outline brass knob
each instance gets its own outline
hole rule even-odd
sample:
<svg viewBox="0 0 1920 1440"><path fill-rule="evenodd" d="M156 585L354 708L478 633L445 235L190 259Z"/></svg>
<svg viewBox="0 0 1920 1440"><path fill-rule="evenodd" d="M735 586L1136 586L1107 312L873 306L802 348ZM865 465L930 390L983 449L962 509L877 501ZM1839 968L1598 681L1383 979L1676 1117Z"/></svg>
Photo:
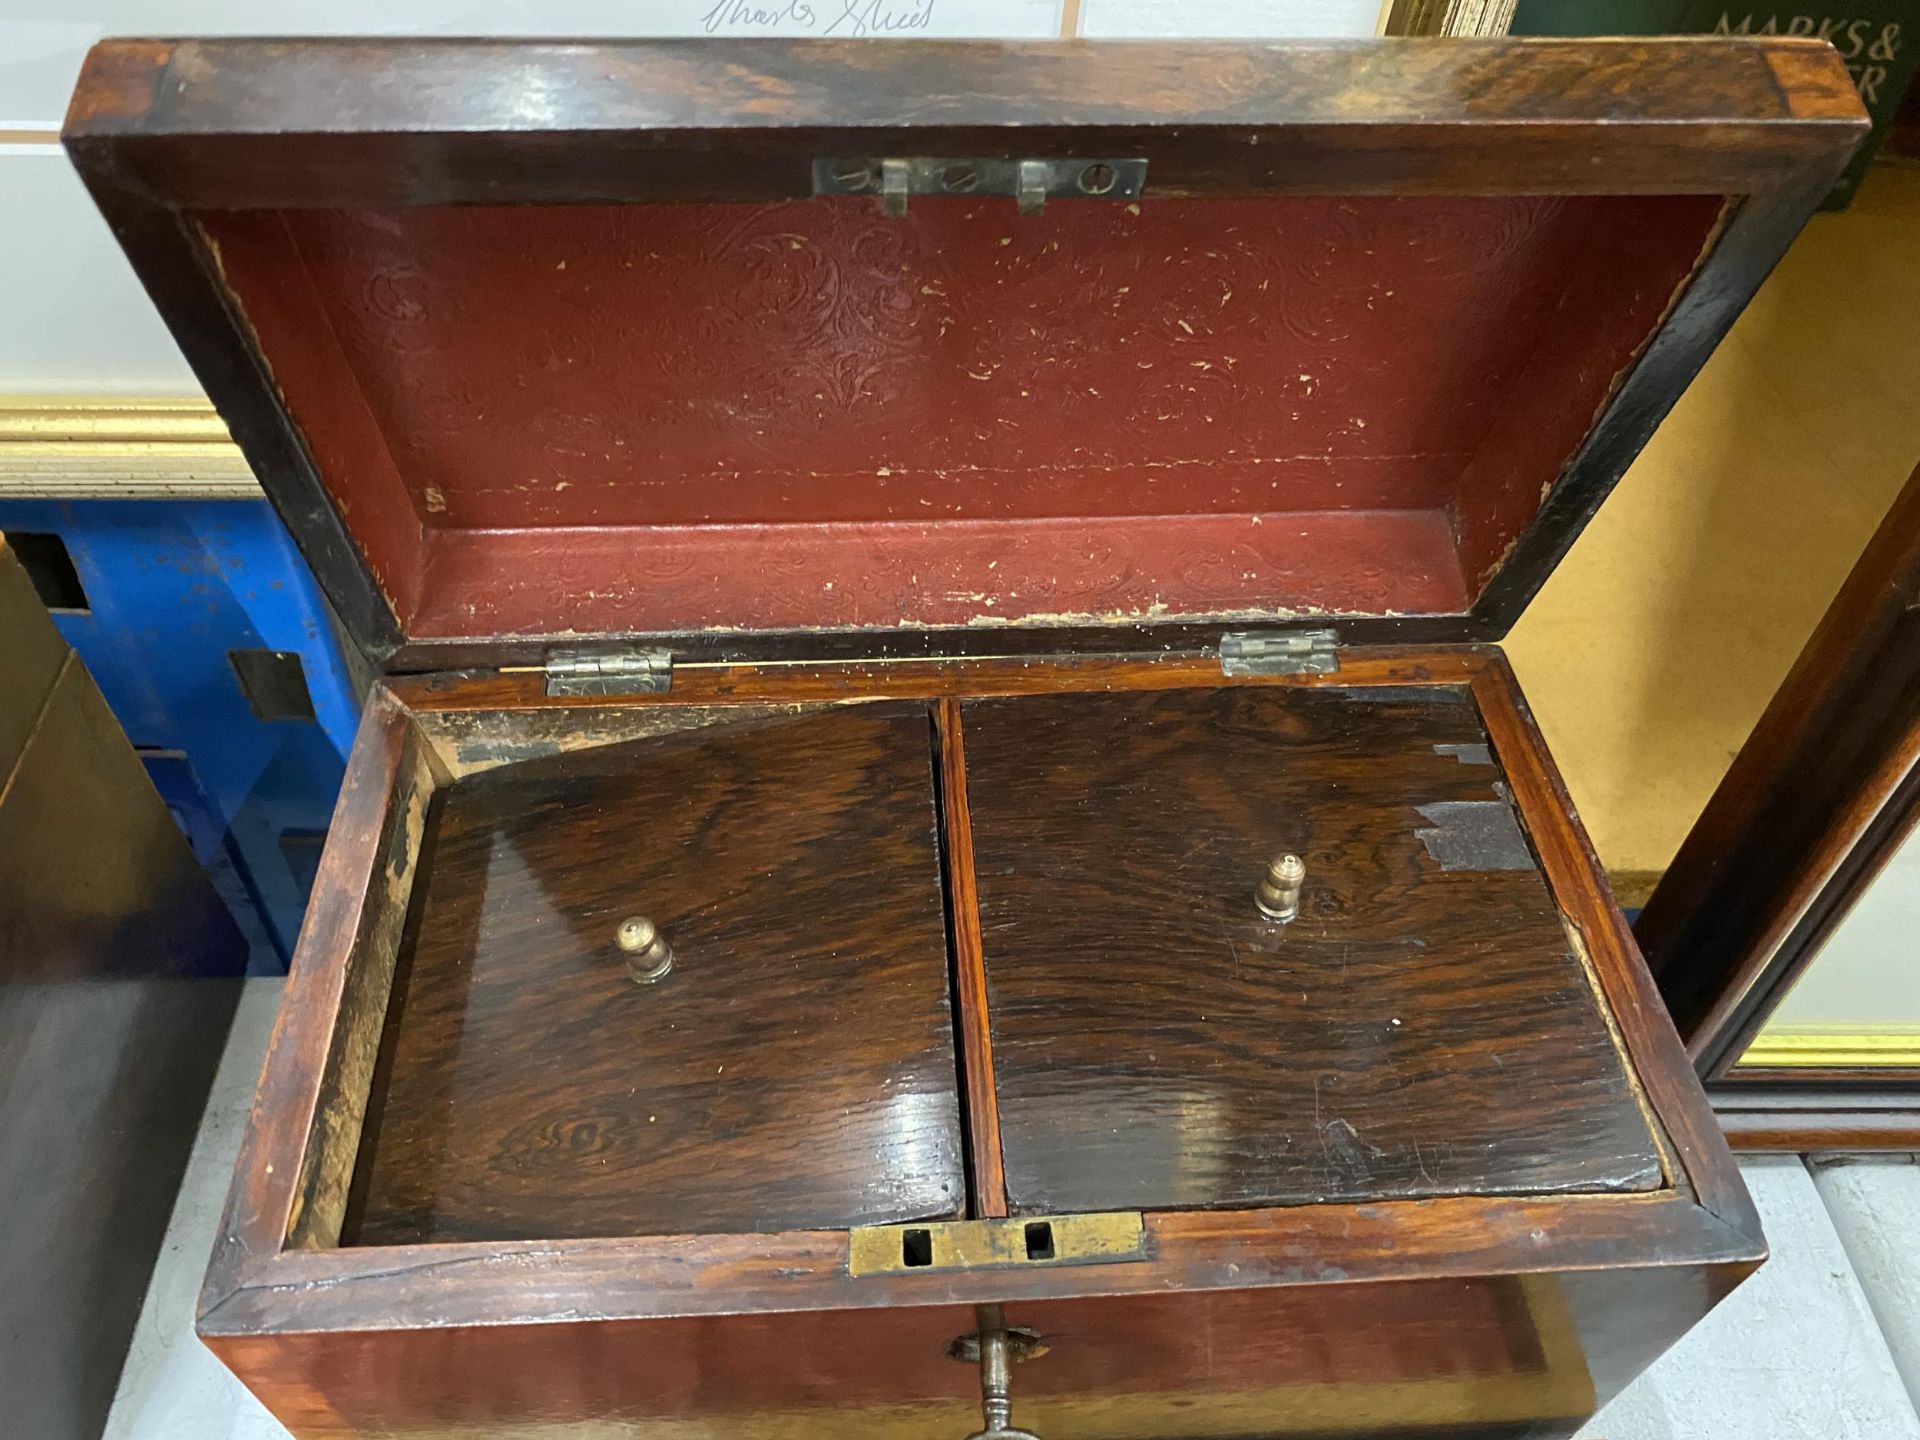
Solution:
<svg viewBox="0 0 1920 1440"><path fill-rule="evenodd" d="M616 943L626 958L625 963L629 976L635 983L650 984L665 978L672 970L674 962L673 951L653 921L644 916L633 916L621 921L616 930Z"/></svg>
<svg viewBox="0 0 1920 1440"><path fill-rule="evenodd" d="M1272 862L1256 888L1255 901L1258 909L1267 919L1281 923L1291 922L1298 915L1306 871L1304 863L1296 854L1288 853L1279 856Z"/></svg>

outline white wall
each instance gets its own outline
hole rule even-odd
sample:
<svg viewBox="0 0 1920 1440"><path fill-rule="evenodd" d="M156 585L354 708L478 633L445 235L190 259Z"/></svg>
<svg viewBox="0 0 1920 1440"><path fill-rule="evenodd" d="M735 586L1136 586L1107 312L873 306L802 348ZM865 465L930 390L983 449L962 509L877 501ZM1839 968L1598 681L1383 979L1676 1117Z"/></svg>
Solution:
<svg viewBox="0 0 1920 1440"><path fill-rule="evenodd" d="M117 393L161 396L198 393L198 385L59 147L45 144L0 144L0 304L0 393Z"/></svg>
<svg viewBox="0 0 1920 1440"><path fill-rule="evenodd" d="M714 33L853 34L878 28L880 15L907 34L928 37L1042 38L1061 34L1063 0L550 0L388 0L79 0L73 15L11 17L25 0L0 2L0 130L22 121L55 122L62 113L80 57L94 40L106 35L345 34L688 36ZM1112 37L1221 36L1225 37L1360 36L1375 33L1382 0L1080 0L1080 34Z"/></svg>
<svg viewBox="0 0 1920 1440"><path fill-rule="evenodd" d="M83 54L104 34L306 34L699 35L708 33L806 35L857 33L885 15L895 23L920 22L899 33L928 37L1048 38L1061 34L1063 0L554 0L269 0L79 0L77 16L6 19L23 0L0 0L0 393L196 393L193 378L53 141ZM1380 0L1081 0L1080 32L1099 36L1354 36L1374 33Z"/></svg>
<svg viewBox="0 0 1920 1440"><path fill-rule="evenodd" d="M1380 0L1082 0L1078 34L1095 38L1243 38L1293 36L1357 37L1375 35L1384 8Z"/></svg>

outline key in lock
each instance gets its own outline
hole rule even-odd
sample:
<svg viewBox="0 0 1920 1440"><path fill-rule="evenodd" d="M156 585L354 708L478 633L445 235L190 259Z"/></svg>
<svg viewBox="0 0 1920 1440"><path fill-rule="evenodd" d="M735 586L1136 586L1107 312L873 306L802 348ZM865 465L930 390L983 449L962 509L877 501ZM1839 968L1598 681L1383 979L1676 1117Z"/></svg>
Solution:
<svg viewBox="0 0 1920 1440"><path fill-rule="evenodd" d="M956 1359L978 1360L982 1395L983 1428L968 1436L966 1440L1038 1440L1037 1436L1012 1424L1011 1369L1015 1359L1026 1359L1045 1352L1035 1331L1007 1328L1001 1305L978 1306L978 1331L955 1341L950 1351Z"/></svg>

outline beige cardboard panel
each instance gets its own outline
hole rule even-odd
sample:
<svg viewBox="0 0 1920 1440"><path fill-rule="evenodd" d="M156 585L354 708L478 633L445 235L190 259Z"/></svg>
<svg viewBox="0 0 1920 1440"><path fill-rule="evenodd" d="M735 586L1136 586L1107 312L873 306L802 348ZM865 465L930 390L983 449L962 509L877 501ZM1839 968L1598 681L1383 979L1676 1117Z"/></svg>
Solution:
<svg viewBox="0 0 1920 1440"><path fill-rule="evenodd" d="M69 651L24 571L0 534L0 791L6 787L59 675Z"/></svg>
<svg viewBox="0 0 1920 1440"><path fill-rule="evenodd" d="M1614 872L1664 869L1920 455L1920 246L1920 172L1879 166L1870 173L1850 211L1815 217L1515 629L1505 645L1604 863Z"/></svg>

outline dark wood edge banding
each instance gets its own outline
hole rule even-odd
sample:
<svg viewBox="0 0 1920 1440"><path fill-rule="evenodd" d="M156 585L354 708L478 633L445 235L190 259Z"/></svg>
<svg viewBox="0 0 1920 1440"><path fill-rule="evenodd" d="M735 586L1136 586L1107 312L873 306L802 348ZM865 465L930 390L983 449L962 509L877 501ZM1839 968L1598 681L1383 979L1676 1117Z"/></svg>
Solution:
<svg viewBox="0 0 1920 1440"><path fill-rule="evenodd" d="M1764 1076L1743 1076L1739 1071L1709 1088L1714 1110L1730 1146L1740 1152L1820 1153L1825 1152L1907 1152L1920 1150L1920 1076L1877 1069L1841 1080L1830 1073L1820 1079L1798 1076L1782 1079L1778 1070Z"/></svg>
<svg viewBox="0 0 1920 1440"><path fill-rule="evenodd" d="M1499 637L1468 613L1388 616L1288 616L1261 614L1204 620L1062 626L1050 624L960 627L633 633L578 635L567 646L667 649L679 662L743 666L941 660L1021 658L1038 662L1065 656L1143 658L1217 651L1223 635L1248 628L1333 630L1340 646L1409 649L1487 642ZM460 639L411 639L387 657L391 672L464 672L538 666L556 646L552 638L522 635Z"/></svg>
<svg viewBox="0 0 1920 1440"><path fill-rule="evenodd" d="M1539 510L1472 608L1479 629L1496 639L1505 635L1569 550L1834 184L1852 152L1850 147L1779 189L1737 198L1656 332L1622 376L1579 447L1552 482Z"/></svg>
<svg viewBox="0 0 1920 1440"><path fill-rule="evenodd" d="M875 131L922 131L921 154L994 155L1049 151L1146 156L1155 195L1273 192L1746 193L1854 145L1865 117L1832 47L1800 39L1456 40L1441 46L1347 42L1100 44L896 40L882 56L855 40L653 40L531 44L489 40L255 39L105 42L87 59L64 131L69 141L112 140L124 147L132 175L155 196L184 207L778 199L810 194L813 156L869 153ZM1672 143L1682 126L1713 127L1712 145ZM561 157L554 136L593 138ZM1248 143L1279 128L1290 132L1285 144ZM547 104L532 112L518 98L535 90ZM713 163L718 136L729 161Z"/></svg>
<svg viewBox="0 0 1920 1440"><path fill-rule="evenodd" d="M395 651L402 639L395 607L379 585L328 490L305 439L282 404L247 324L237 313L204 235L190 219L129 185L111 149L83 146L69 154L155 307L256 475L272 477L265 489L322 586L343 630L376 665Z"/></svg>
<svg viewBox="0 0 1920 1440"><path fill-rule="evenodd" d="M428 748L417 738L406 710L383 686L376 685L368 696L338 801L250 1111L202 1297L203 1305L214 1304L237 1283L242 1269L281 1253L316 1176L314 1146L324 1143L323 1104L337 1074L336 1040L361 939L392 907L392 896L381 882L382 861L392 847L401 812L409 803L425 806L424 787L402 782L410 767L431 774Z"/></svg>
<svg viewBox="0 0 1920 1440"><path fill-rule="evenodd" d="M952 956L955 1023L960 1045L963 1084L962 1107L967 1140L971 1215L975 1218L999 1218L1009 1214L1001 1140L997 1087L993 1065L989 1002L974 861L961 710L959 700L947 696L935 706Z"/></svg>
<svg viewBox="0 0 1920 1440"><path fill-rule="evenodd" d="M1710 1096L1757 1086L1809 1084L1817 1090L1829 1089L1878 1103L1881 1099L1920 1096L1920 1064L1898 1063L1828 1064L1812 1065L1742 1064L1706 1084Z"/></svg>
<svg viewBox="0 0 1920 1440"><path fill-rule="evenodd" d="M351 941L348 961L325 1054L325 1064L287 1225L286 1245L297 1248L329 1248L339 1244L351 1192L425 832L428 809L434 791L445 781L444 769L416 729L409 725L393 790L380 827L370 891Z"/></svg>
<svg viewBox="0 0 1920 1440"><path fill-rule="evenodd" d="M1528 826L1536 851L1561 908L1578 933L1590 964L1599 976L1629 1062L1681 1165L1686 1185L1706 1210L1760 1244L1760 1222L1744 1185L1720 1143L1713 1116L1690 1072L1690 1065L1635 941L1608 889L1605 874L1505 656L1496 651L1472 686L1494 749L1500 760L1521 816L1557 814L1560 824Z"/></svg>
<svg viewBox="0 0 1920 1440"><path fill-rule="evenodd" d="M1780 87L1783 103L1791 113L1802 118L1833 117L1847 112L1859 97L1850 76L1832 66L1817 45L1811 49L1805 46L1773 47L1766 52L1767 62Z"/></svg>
<svg viewBox="0 0 1920 1440"><path fill-rule="evenodd" d="M931 699L1086 691L1197 688L1231 683L1324 686L1469 684L1491 652L1480 646L1380 648L1341 652L1339 670L1329 674L1227 678L1217 653L1195 651L1159 654L964 658L877 663L868 661L676 666L668 693L608 699L546 695L544 677L536 670L389 677L388 684L412 710L524 709L557 706L831 702L882 699Z"/></svg>
<svg viewBox="0 0 1920 1440"><path fill-rule="evenodd" d="M431 1324L438 1326L659 1318L707 1314L979 1303L1157 1292L1542 1273L1591 1268L1729 1265L1744 1274L1764 1258L1763 1246L1674 1191L1633 1196L1481 1197L1242 1211L1158 1212L1145 1215L1148 1257L1140 1262L1003 1271L948 1271L855 1278L848 1275L846 1232L802 1232L292 1251L255 1261L231 1287L202 1308L199 1331L206 1338Z"/></svg>

